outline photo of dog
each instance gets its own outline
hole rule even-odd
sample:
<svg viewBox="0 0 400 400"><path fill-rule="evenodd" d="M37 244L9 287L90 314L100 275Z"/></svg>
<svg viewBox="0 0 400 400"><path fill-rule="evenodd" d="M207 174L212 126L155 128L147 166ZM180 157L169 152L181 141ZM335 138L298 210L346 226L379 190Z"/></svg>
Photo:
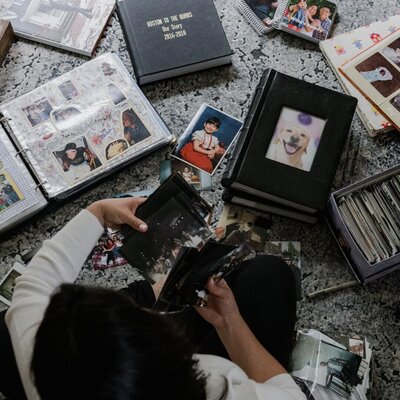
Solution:
<svg viewBox="0 0 400 400"><path fill-rule="evenodd" d="M298 126L294 125L292 126L283 127L273 142L274 148L273 152L274 154L273 159L277 161L296 168L303 169L303 156L307 154L307 148L310 141L310 137L304 129Z"/></svg>
<svg viewBox="0 0 400 400"><path fill-rule="evenodd" d="M315 156L326 121L320 118L287 107L283 107L277 124L265 157L271 160L305 171L310 171L313 160Z"/></svg>

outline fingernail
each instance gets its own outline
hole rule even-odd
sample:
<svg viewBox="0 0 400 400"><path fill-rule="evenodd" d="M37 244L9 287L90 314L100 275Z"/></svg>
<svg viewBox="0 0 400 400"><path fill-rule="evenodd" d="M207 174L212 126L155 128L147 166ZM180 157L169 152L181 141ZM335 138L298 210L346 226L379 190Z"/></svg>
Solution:
<svg viewBox="0 0 400 400"><path fill-rule="evenodd" d="M139 231L144 232L147 230L147 225L142 223L142 224L139 225Z"/></svg>

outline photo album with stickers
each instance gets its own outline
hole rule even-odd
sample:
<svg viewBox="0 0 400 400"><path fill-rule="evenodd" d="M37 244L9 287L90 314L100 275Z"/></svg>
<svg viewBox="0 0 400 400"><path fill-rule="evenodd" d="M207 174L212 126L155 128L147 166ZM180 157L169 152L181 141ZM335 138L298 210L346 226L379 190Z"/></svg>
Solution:
<svg viewBox="0 0 400 400"><path fill-rule="evenodd" d="M33 215L49 203L66 198L132 162L173 141L174 137L115 54L108 53L100 56L7 103L0 104L0 190L2 194L0 206L0 233Z"/></svg>

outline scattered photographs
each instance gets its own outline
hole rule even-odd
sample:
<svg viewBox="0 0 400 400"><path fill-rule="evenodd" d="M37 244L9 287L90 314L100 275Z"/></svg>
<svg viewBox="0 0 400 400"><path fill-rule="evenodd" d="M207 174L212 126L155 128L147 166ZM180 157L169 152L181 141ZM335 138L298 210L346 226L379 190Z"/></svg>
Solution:
<svg viewBox="0 0 400 400"><path fill-rule="evenodd" d="M12 177L6 170L1 168L1 162L0 164L0 213L9 207L15 204L24 199L24 197L22 193L14 181Z"/></svg>
<svg viewBox="0 0 400 400"><path fill-rule="evenodd" d="M160 183L164 182L172 173L178 173L191 185L197 190L204 190L212 188L212 181L211 176L203 171L185 163L175 159L171 160L165 160L161 161L160 166Z"/></svg>
<svg viewBox="0 0 400 400"><path fill-rule="evenodd" d="M130 147L142 141L151 136L150 132L147 129L141 120L132 108L122 111L122 121L124 138L128 143Z"/></svg>
<svg viewBox="0 0 400 400"><path fill-rule="evenodd" d="M395 92L400 88L400 71L393 66L381 53L376 53L371 56L357 65L356 64L355 68L367 82L371 84L382 96L386 98Z"/></svg>
<svg viewBox="0 0 400 400"><path fill-rule="evenodd" d="M127 260L119 253L119 249L122 245L122 235L119 231L108 228L107 229L100 238L96 246L94 247L91 258L92 262L92 265L95 270L100 270L113 267L122 266L128 264Z"/></svg>
<svg viewBox="0 0 400 400"><path fill-rule="evenodd" d="M242 126L242 122L231 116L204 103L200 108L179 140L171 155L176 158L193 166L211 175L213 174L221 162Z"/></svg>
<svg viewBox="0 0 400 400"><path fill-rule="evenodd" d="M220 218L214 230L214 233L217 239L224 242L222 243L234 245L245 242L256 251L263 252L268 238L268 231L272 224L271 220L254 214L232 205L225 205Z"/></svg>
<svg viewBox="0 0 400 400"><path fill-rule="evenodd" d="M304 171L310 171L315 156L319 145L326 122L326 120L287 107L283 107L273 135L265 156L267 158Z"/></svg>
<svg viewBox="0 0 400 400"><path fill-rule="evenodd" d="M53 152L53 154L56 158L64 173L68 180L72 182L72 183L85 177L91 172L102 165L100 160L98 157L89 145L87 139L83 136L65 144L64 148Z"/></svg>
<svg viewBox="0 0 400 400"><path fill-rule="evenodd" d="M77 89L71 80L68 80L57 86L62 94L67 101L69 101L79 96L79 93Z"/></svg>
<svg viewBox="0 0 400 400"><path fill-rule="evenodd" d="M126 97L119 88L118 86L112 83L109 83L107 86L107 92L113 103L116 105L126 100Z"/></svg>
<svg viewBox="0 0 400 400"><path fill-rule="evenodd" d="M373 264L389 258L399 252L400 248L400 176L394 175L383 181L364 187L359 190L343 196L337 199L338 207L341 213L343 220L358 246L370 264Z"/></svg>
<svg viewBox="0 0 400 400"><path fill-rule="evenodd" d="M53 109L46 97L40 99L27 106L22 108L23 113L24 113L32 127L34 127L43 122L49 119L50 114Z"/></svg>
<svg viewBox="0 0 400 400"><path fill-rule="evenodd" d="M126 150L129 148L128 142L124 139L118 139L106 145L105 154L107 160L108 160L121 154Z"/></svg>
<svg viewBox="0 0 400 400"><path fill-rule="evenodd" d="M15 285L15 281L21 274L25 268L22 264L16 262L11 269L0 283L0 300L7 305L10 306Z"/></svg>

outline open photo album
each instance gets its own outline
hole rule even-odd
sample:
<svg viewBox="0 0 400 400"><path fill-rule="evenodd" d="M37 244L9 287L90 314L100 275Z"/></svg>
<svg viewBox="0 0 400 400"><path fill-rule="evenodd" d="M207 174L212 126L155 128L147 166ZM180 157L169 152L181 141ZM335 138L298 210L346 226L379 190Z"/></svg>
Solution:
<svg viewBox="0 0 400 400"><path fill-rule="evenodd" d="M173 141L173 136L116 55L109 53L98 57L39 87L9 102L0 105L0 150L3 155L0 170L0 233L11 226L41 209L50 201L64 199L123 167L127 164Z"/></svg>

